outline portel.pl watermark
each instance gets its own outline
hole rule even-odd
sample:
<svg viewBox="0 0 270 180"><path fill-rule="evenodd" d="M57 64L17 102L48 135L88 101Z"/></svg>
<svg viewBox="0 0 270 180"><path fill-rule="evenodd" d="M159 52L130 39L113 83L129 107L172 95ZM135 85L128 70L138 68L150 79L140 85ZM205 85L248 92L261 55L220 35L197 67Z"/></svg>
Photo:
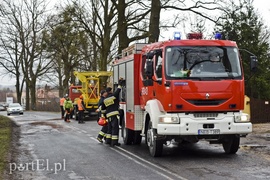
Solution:
<svg viewBox="0 0 270 180"><path fill-rule="evenodd" d="M28 171L49 171L55 173L53 174L58 174L58 172L62 171L66 171L66 160L64 159L63 158L62 162L51 163L49 160L50 159L37 159L31 162L23 163L9 163L9 165L10 169L9 174L13 174L14 171L21 171L19 172Z"/></svg>

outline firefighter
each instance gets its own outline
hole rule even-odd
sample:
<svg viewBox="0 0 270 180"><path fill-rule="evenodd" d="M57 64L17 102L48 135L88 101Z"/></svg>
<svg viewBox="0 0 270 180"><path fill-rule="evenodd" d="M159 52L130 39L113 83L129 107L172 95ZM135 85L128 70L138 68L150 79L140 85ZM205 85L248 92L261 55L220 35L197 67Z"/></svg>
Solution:
<svg viewBox="0 0 270 180"><path fill-rule="evenodd" d="M65 111L63 107L63 106L65 99L66 101L66 96L65 96L61 98L60 101L61 117L63 120L64 118Z"/></svg>
<svg viewBox="0 0 270 180"><path fill-rule="evenodd" d="M107 98L105 98L102 104L101 111L102 114L105 115L108 120L108 129L106 137L106 144L110 144L112 146L118 146L122 145L118 142L119 132L119 96L124 80L121 78L119 81L117 89L113 94L112 92L112 88L109 87L105 89L108 94Z"/></svg>
<svg viewBox="0 0 270 180"><path fill-rule="evenodd" d="M95 111L98 112L98 118L102 117L101 116L101 114L100 110L103 102L106 97L107 97L108 93L107 94L106 90L102 90L100 93L100 98L98 104L98 109ZM106 138L106 135L108 128L107 124L106 126L103 126L100 131L97 137L97 140L101 143L103 143L103 139L102 141L103 137L105 141Z"/></svg>
<svg viewBox="0 0 270 180"><path fill-rule="evenodd" d="M83 101L83 97L81 94L77 102L78 110L78 123L85 123L83 119L85 117L83 117L85 109L84 102Z"/></svg>
<svg viewBox="0 0 270 180"><path fill-rule="evenodd" d="M64 102L63 107L65 111L66 114L64 120L66 122L70 122L70 113L73 107L73 104L69 97L67 97Z"/></svg>

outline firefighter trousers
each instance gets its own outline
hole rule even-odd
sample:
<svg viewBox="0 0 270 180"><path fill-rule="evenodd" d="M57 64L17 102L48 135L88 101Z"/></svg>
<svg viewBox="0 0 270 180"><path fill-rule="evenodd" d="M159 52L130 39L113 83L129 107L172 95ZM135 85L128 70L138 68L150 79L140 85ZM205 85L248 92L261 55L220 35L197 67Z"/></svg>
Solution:
<svg viewBox="0 0 270 180"><path fill-rule="evenodd" d="M100 131L98 135L98 138L102 140L104 138L106 138L108 129L108 125L104 126L103 126Z"/></svg>
<svg viewBox="0 0 270 180"><path fill-rule="evenodd" d="M62 107L64 106L60 106L61 112L61 118L64 118L65 112L64 108Z"/></svg>
<svg viewBox="0 0 270 180"><path fill-rule="evenodd" d="M113 146L118 144L119 130L119 122L118 115L115 115L108 118L108 129L106 137L106 144L111 144Z"/></svg>
<svg viewBox="0 0 270 180"><path fill-rule="evenodd" d="M78 121L79 123L84 122L84 110L79 110L78 113Z"/></svg>
<svg viewBox="0 0 270 180"><path fill-rule="evenodd" d="M66 114L64 119L65 121L69 121L70 119L70 108L66 108Z"/></svg>

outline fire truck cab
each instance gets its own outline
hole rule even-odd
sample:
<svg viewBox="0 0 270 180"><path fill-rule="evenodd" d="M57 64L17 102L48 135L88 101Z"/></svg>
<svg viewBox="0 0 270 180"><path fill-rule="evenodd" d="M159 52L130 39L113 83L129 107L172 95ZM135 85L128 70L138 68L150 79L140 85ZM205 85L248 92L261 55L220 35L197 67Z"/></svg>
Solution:
<svg viewBox="0 0 270 180"><path fill-rule="evenodd" d="M182 40L177 36L177 39L149 44L134 44L122 51L122 57L115 60L113 64L113 77L115 84L121 76L126 80L126 84L122 88L121 100L120 107L124 114L121 119L122 129L122 135L124 144L140 144L143 136L145 138L145 142L149 148L150 154L155 157L162 155L164 145L169 141L180 143L188 142L195 143L202 139L214 143L222 144L225 153L232 154L236 153L239 147L240 137L243 137L252 132L252 125L248 114L241 112L244 108L245 93L244 82L244 74L239 50L235 42L227 40L222 40L218 39L208 40L202 39L202 35L197 33L188 34L188 39ZM257 60L253 55L250 60L251 69L255 69Z"/></svg>

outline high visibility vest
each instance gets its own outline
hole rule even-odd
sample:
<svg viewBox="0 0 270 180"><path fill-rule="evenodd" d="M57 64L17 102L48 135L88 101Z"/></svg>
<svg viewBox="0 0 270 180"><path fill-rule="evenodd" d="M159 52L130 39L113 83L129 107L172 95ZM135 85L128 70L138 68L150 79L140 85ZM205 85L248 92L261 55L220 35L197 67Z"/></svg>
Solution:
<svg viewBox="0 0 270 180"><path fill-rule="evenodd" d="M78 109L79 110L84 110L82 102L82 99L78 99L77 103Z"/></svg>
<svg viewBox="0 0 270 180"><path fill-rule="evenodd" d="M61 98L60 101L60 106L63 106L65 99L66 98Z"/></svg>

